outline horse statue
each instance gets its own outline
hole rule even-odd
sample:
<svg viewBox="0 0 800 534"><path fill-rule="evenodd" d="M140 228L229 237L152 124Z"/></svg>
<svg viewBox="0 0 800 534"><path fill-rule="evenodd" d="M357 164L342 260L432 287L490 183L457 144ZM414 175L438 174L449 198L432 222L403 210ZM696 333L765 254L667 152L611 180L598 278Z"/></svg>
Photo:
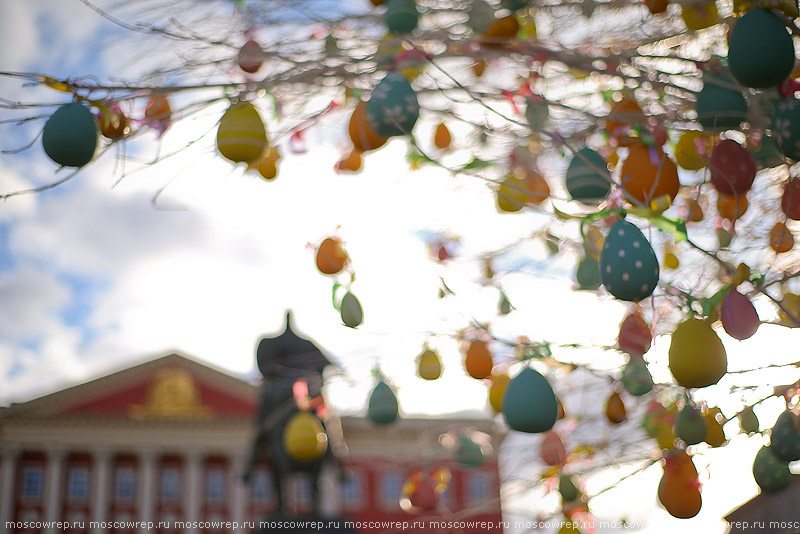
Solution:
<svg viewBox="0 0 800 534"><path fill-rule="evenodd" d="M320 515L320 497L319 482L324 464L332 464L341 477L341 469L338 460L333 452L329 429L325 430L329 437L329 445L325 454L319 459L308 462L299 462L292 459L284 448L283 439L285 428L291 417L299 411L294 389L305 382L308 398L320 400L324 369L332 363L312 341L299 337L292 329L291 312L287 312L285 331L277 337L261 339L256 350L256 357L258 368L264 379L262 389L261 403L257 421L258 430L250 465L262 458L266 458L270 464L279 515L287 513L283 481L290 473L303 472L308 473L312 480L312 514Z"/></svg>

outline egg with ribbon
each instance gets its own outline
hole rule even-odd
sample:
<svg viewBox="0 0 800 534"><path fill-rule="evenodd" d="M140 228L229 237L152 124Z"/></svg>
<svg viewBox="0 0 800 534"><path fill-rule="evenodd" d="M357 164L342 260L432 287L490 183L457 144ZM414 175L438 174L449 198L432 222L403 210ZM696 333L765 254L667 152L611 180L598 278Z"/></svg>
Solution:
<svg viewBox="0 0 800 534"><path fill-rule="evenodd" d="M652 294L659 280L659 267L657 258L649 242L638 228L633 224L624 220L618 220L610 229L603 246L600 257L600 274L602 283L609 292L618 299L626 301L640 301Z"/></svg>

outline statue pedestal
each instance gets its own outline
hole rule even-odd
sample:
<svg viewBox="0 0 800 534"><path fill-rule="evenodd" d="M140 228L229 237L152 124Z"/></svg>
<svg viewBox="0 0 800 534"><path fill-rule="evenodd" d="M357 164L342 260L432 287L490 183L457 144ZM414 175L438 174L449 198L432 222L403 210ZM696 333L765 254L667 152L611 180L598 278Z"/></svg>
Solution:
<svg viewBox="0 0 800 534"><path fill-rule="evenodd" d="M355 530L346 525L349 519L339 516L316 516L312 515L304 516L275 515L262 518L257 526L256 532L260 534L274 533L289 534L324 534L328 533L345 534L355 534Z"/></svg>

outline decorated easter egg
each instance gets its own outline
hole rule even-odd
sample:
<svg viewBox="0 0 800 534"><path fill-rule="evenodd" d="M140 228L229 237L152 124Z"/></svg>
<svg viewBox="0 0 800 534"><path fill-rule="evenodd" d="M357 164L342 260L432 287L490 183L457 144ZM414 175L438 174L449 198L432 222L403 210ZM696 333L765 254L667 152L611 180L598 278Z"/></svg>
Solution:
<svg viewBox="0 0 800 534"><path fill-rule="evenodd" d="M752 407L753 406L746 406L738 415L740 427L743 433L750 434L759 432L760 428L759 421Z"/></svg>
<svg viewBox="0 0 800 534"><path fill-rule="evenodd" d="M705 76L703 80L704 84L696 99L696 109L699 123L707 130L715 131L736 128L746 119L747 109L747 103L742 93L731 79L723 76L717 77Z"/></svg>
<svg viewBox="0 0 800 534"><path fill-rule="evenodd" d="M442 364L438 354L433 350L427 348L417 357L418 371L418 375L425 380L436 380L442 375Z"/></svg>
<svg viewBox="0 0 800 534"><path fill-rule="evenodd" d="M634 355L640 356L646 353L650 349L652 341L652 336L650 326L641 314L635 312L627 315L620 324L620 329L618 337L618 345L621 351Z"/></svg>
<svg viewBox="0 0 800 534"><path fill-rule="evenodd" d="M397 35L405 35L411 33L417 26L419 18L419 12L415 0L387 0L384 20L389 31Z"/></svg>
<svg viewBox="0 0 800 534"><path fill-rule="evenodd" d="M551 429L556 422L558 411L556 398L552 388L547 380L539 372L527 366L509 382L502 400L502 412L509 426L514 430L529 433L540 433Z"/></svg>
<svg viewBox="0 0 800 534"><path fill-rule="evenodd" d="M292 459L302 462L311 462L321 457L327 451L328 443L327 436L321 423L315 416L307 412L299 412L290 419L284 431L283 440L284 448Z"/></svg>
<svg viewBox="0 0 800 534"><path fill-rule="evenodd" d="M577 152L569 164L566 174L566 186L571 198L580 202L589 203L597 202L605 198L611 190L611 177L605 159L597 152L589 148L584 147Z"/></svg>
<svg viewBox="0 0 800 534"><path fill-rule="evenodd" d="M694 445L704 441L707 433L706 420L698 409L687 403L681 411L679 411L675 421L675 435L687 445Z"/></svg>
<svg viewBox="0 0 800 534"><path fill-rule="evenodd" d="M493 366L493 359L487 343L483 341L475 340L470 343L466 351L464 363L467 373L472 377L476 379L482 379L487 378L491 375L491 371Z"/></svg>
<svg viewBox="0 0 800 534"><path fill-rule="evenodd" d="M50 159L62 167L82 167L87 164L93 159L97 149L99 140L99 131L96 119L86 106L76 102L61 106L54 112L46 122L42 134L42 145L45 152Z"/></svg>
<svg viewBox="0 0 800 534"><path fill-rule="evenodd" d="M694 517L700 511L702 504L698 475L690 456L683 451L678 451L665 457L664 471L658 487L658 500L673 517L684 519Z"/></svg>
<svg viewBox="0 0 800 534"><path fill-rule="evenodd" d="M387 138L389 137L410 134L419 116L419 105L416 94L407 79L402 75L396 72L389 72L376 86L367 105L366 115L367 123L377 135Z"/></svg>
<svg viewBox="0 0 800 534"><path fill-rule="evenodd" d="M376 385L372 391L369 398L367 410L367 416L369 420L375 424L381 425L385 425L393 423L397 420L399 411L398 400L393 390L385 381L381 380Z"/></svg>
<svg viewBox="0 0 800 534"><path fill-rule="evenodd" d="M771 431L771 440L770 447L776 458L788 462L800 460L800 418L794 413L786 409L778 418Z"/></svg>
<svg viewBox="0 0 800 534"><path fill-rule="evenodd" d="M613 424L619 424L627 420L627 412L623 401L619 393L615 391L609 397L606 402L606 410L605 408L606 418Z"/></svg>
<svg viewBox="0 0 800 534"><path fill-rule="evenodd" d="M575 276L580 290L595 290L600 287L601 283L598 260L594 257L590 255L585 255L578 263Z"/></svg>
<svg viewBox="0 0 800 534"><path fill-rule="evenodd" d="M676 163L682 168L688 170L699 170L705 167L708 162L708 158L700 153L698 149L701 143L707 143L707 139L701 132L693 131L687 131L682 134L677 143L674 151Z"/></svg>
<svg viewBox="0 0 800 534"><path fill-rule="evenodd" d="M621 380L623 388L630 394L634 396L642 396L652 391L654 384L652 376L644 360L638 357L633 356L623 369Z"/></svg>
<svg viewBox="0 0 800 534"><path fill-rule="evenodd" d="M650 244L640 230L633 224L624 220L619 220L610 229L603 246L600 257L600 274L602 282L606 289L618 299L628 301L639 301L649 296L656 287L659 277L659 267L657 258Z"/></svg>
<svg viewBox="0 0 800 534"><path fill-rule="evenodd" d="M676 382L681 386L687 388L700 388L715 384L727 373L727 356L724 346L708 321L695 318L689 318L678 326L672 335L669 351L669 368Z"/></svg>
<svg viewBox="0 0 800 534"><path fill-rule="evenodd" d="M348 291L342 298L340 308L341 318L344 325L354 329L363 323L363 309L358 299L353 293Z"/></svg>
<svg viewBox="0 0 800 534"><path fill-rule="evenodd" d="M562 465L566 462L567 456L567 451L561 438L557 432L551 430L543 433L540 448L540 454L543 462L547 465L551 466Z"/></svg>
<svg viewBox="0 0 800 534"><path fill-rule="evenodd" d="M260 69L263 63L264 55L263 51L259 44L254 40L250 39L240 49L237 56L237 63L240 69L245 72L250 74L255 73Z"/></svg>
<svg viewBox="0 0 800 534"><path fill-rule="evenodd" d="M676 197L680 186L676 165L664 152L660 147L646 145L638 142L630 145L628 155L622 164L620 178L625 197L629 202L643 204L649 207L650 201L666 195L673 201Z"/></svg>
<svg viewBox="0 0 800 534"><path fill-rule="evenodd" d="M378 149L387 142L387 138L379 136L367 123L367 102L361 101L355 106L348 125L348 133L355 149L361 152Z"/></svg>
<svg viewBox="0 0 800 534"><path fill-rule="evenodd" d="M250 163L260 160L267 148L267 136L265 127L260 115L254 105L248 102L240 102L230 106L221 119L217 134L217 147L221 155L230 160L237 163L241 162Z"/></svg>
<svg viewBox="0 0 800 534"><path fill-rule="evenodd" d="M562 473L559 477L559 482L558 489L563 500L569 502L578 500L580 493L571 476Z"/></svg>
<svg viewBox="0 0 800 534"><path fill-rule="evenodd" d="M773 113L771 125L774 138L781 152L787 157L793 160L800 160L800 101L792 99L786 99L781 101L776 105Z"/></svg>
<svg viewBox="0 0 800 534"><path fill-rule="evenodd" d="M469 467L477 467L483 464L484 460L484 455L481 446L468 437L464 436L460 436L458 439L458 444L456 450L456 458L461 465Z"/></svg>
<svg viewBox="0 0 800 534"><path fill-rule="evenodd" d="M738 82L743 86L761 89L778 85L788 78L795 64L795 54L793 41L784 23L776 15L764 9L752 9L743 15L736 23L730 33L729 42L728 61L731 72Z"/></svg>
<svg viewBox="0 0 800 534"><path fill-rule="evenodd" d="M789 487L791 483L791 473L788 462L783 461L776 457L771 447L767 446L763 446L756 455L753 465L753 475L756 482L764 493L773 493L781 491Z"/></svg>
<svg viewBox="0 0 800 534"><path fill-rule="evenodd" d="M720 308L720 317L723 327L727 334L736 339L743 340L748 338L755 334L760 324L760 320L754 306L748 297L742 294L733 286L730 290L723 301Z"/></svg>
<svg viewBox="0 0 800 534"><path fill-rule="evenodd" d="M731 139L726 139L719 142L713 150L709 163L711 184L720 192L729 195L745 194L751 187L756 174L756 167L755 162L749 152L737 142Z"/></svg>
<svg viewBox="0 0 800 534"><path fill-rule="evenodd" d="M794 239L793 235L786 225L781 222L777 222L770 231L769 242L771 248L778 254L787 252L793 248L794 243Z"/></svg>
<svg viewBox="0 0 800 534"><path fill-rule="evenodd" d="M790 178L785 184L783 193L781 199L781 208L783 212L789 219L796 220L800 220L800 179L796 178Z"/></svg>
<svg viewBox="0 0 800 534"><path fill-rule="evenodd" d="M503 398L510 379L510 378L506 373L491 376L491 383L488 394L489 403L495 413L502 413L502 408Z"/></svg>
<svg viewBox="0 0 800 534"><path fill-rule="evenodd" d="M334 237L329 237L324 239L317 249L315 260L317 268L322 274L331 275L337 274L343 270L349 259L339 239Z"/></svg>
<svg viewBox="0 0 800 534"><path fill-rule="evenodd" d="M715 1L709 2L704 0L701 0L691 3L682 4L681 16L687 28L691 32L697 31L711 26L717 23L719 19Z"/></svg>

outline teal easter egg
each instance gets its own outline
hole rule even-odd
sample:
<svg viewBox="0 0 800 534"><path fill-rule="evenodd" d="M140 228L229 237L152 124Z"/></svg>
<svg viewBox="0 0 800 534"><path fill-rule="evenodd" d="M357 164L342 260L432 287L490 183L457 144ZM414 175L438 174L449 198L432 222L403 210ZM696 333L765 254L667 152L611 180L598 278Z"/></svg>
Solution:
<svg viewBox="0 0 800 534"><path fill-rule="evenodd" d="M501 0L501 7L508 10L512 11L517 11L523 8L528 6L530 0Z"/></svg>
<svg viewBox="0 0 800 534"><path fill-rule="evenodd" d="M679 438L687 445L694 445L706 440L707 428L705 419L699 410L687 403L682 410L677 414L675 422L675 435Z"/></svg>
<svg viewBox="0 0 800 534"><path fill-rule="evenodd" d="M378 425L387 425L395 422L398 417L399 409L397 397L391 387L385 381L379 381L371 393L368 402L367 416L370 421Z"/></svg>
<svg viewBox="0 0 800 534"><path fill-rule="evenodd" d="M696 108L699 123L707 130L716 130L735 129L746 119L747 111L747 103L742 93L731 79L726 77L717 77L705 76L703 88L697 95Z"/></svg>
<svg viewBox="0 0 800 534"><path fill-rule="evenodd" d="M460 464L469 467L477 467L483 464L484 460L484 455L481 446L468 437L462 436L458 438L458 445L456 451L456 458Z"/></svg>
<svg viewBox="0 0 800 534"><path fill-rule="evenodd" d="M387 4L384 19L386 25L389 31L397 35L405 35L411 33L417 26L419 18L419 12L415 0L389 0Z"/></svg>
<svg viewBox="0 0 800 534"><path fill-rule="evenodd" d="M773 168L784 163L785 162L776 142L774 138L768 135L763 136L758 146L752 151L752 155L757 165L760 169L767 168Z"/></svg>
<svg viewBox="0 0 800 534"><path fill-rule="evenodd" d="M502 412L509 426L514 430L529 433L538 433L545 432L553 427L556 421L558 413L558 404L554 393L548 381L539 373L531 367L527 367L509 382L502 400Z"/></svg>
<svg viewBox="0 0 800 534"><path fill-rule="evenodd" d="M567 502L576 501L580 496L579 490L570 476L562 473L559 478L558 490L563 500Z"/></svg>
<svg viewBox="0 0 800 534"><path fill-rule="evenodd" d="M99 131L96 120L87 107L79 103L71 103L62 106L47 120L42 133L42 146L48 157L56 163L64 167L82 167L92 160L97 150L99 139Z"/></svg>
<svg viewBox="0 0 800 534"><path fill-rule="evenodd" d="M344 324L345 325L351 328L357 328L363 321L363 310L357 297L350 292L347 292L342 299L340 309L341 318Z"/></svg>
<svg viewBox="0 0 800 534"><path fill-rule="evenodd" d="M566 186L571 199L586 203L598 202L606 197L611 189L611 179L605 159L594 150L585 147L579 150L568 165L566 176Z"/></svg>
<svg viewBox="0 0 800 534"><path fill-rule="evenodd" d="M643 359L636 357L631 357L629 361L624 368L622 373L621 380L623 388L630 394L634 396L642 396L652 391L654 384L652 376Z"/></svg>
<svg viewBox="0 0 800 534"><path fill-rule="evenodd" d="M419 105L416 94L407 79L399 73L389 72L376 86L367 105L367 123L380 137L389 137L410 134L419 116Z"/></svg>
<svg viewBox="0 0 800 534"><path fill-rule="evenodd" d="M649 242L638 228L633 224L624 220L619 220L611 228L605 240L600 257L600 274L603 285L612 295L621 300L637 302L649 296L655 288L659 279L659 266L657 258Z"/></svg>
<svg viewBox="0 0 800 534"><path fill-rule="evenodd" d="M777 458L769 446L764 446L758 451L753 464L753 475L756 482L763 492L770 493L782 491L790 485L791 481L791 473L788 463Z"/></svg>
<svg viewBox="0 0 800 534"><path fill-rule="evenodd" d="M778 418L771 431L771 442L770 446L775 456L779 459L788 462L800 460L800 418L791 411L785 410Z"/></svg>
<svg viewBox="0 0 800 534"><path fill-rule="evenodd" d="M796 160L800 160L800 101L792 99L781 100L776 106L772 118L772 133L780 151L787 157Z"/></svg>
<svg viewBox="0 0 800 534"><path fill-rule="evenodd" d="M778 85L787 79L793 69L795 62L794 44L785 24L775 14L763 9L753 9L744 14L738 21L730 32L728 62L732 74L742 86L761 89Z"/></svg>
<svg viewBox="0 0 800 534"><path fill-rule="evenodd" d="M601 284L599 265L598 260L591 255L587 255L579 261L576 271L576 279L580 290L595 290L599 288Z"/></svg>

